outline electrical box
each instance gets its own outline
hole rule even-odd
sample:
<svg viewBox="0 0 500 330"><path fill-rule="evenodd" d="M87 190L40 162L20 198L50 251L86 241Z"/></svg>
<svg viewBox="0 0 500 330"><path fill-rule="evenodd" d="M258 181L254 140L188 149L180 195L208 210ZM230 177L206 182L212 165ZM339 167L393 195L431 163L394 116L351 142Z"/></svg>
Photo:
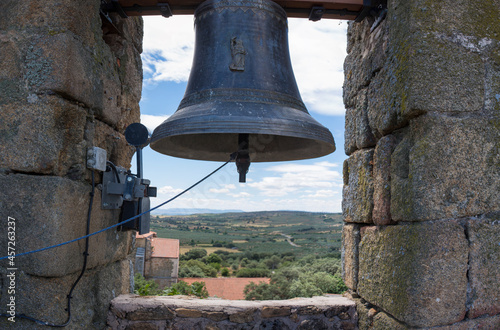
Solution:
<svg viewBox="0 0 500 330"><path fill-rule="evenodd" d="M102 172L106 171L107 152L103 149L98 147L92 147L87 150L87 168L97 170Z"/></svg>

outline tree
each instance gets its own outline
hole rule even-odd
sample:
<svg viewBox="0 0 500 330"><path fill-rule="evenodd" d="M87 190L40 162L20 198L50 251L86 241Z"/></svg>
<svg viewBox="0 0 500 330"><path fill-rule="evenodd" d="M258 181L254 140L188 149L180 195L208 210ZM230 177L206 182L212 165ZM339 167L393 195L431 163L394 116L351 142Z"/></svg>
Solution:
<svg viewBox="0 0 500 330"><path fill-rule="evenodd" d="M287 299L280 287L261 282L260 284L251 283L245 287L244 292L246 300L280 300Z"/></svg>
<svg viewBox="0 0 500 330"><path fill-rule="evenodd" d="M181 261L179 267L179 277L217 277L217 270L211 266L207 265L199 260L190 260L186 261Z"/></svg>
<svg viewBox="0 0 500 330"><path fill-rule="evenodd" d="M289 297L311 297L321 295L324 293L322 290L312 283L308 281L301 281L297 279L298 280L295 280L291 283L289 293Z"/></svg>
<svg viewBox="0 0 500 330"><path fill-rule="evenodd" d="M235 273L236 277L268 277L270 272L268 269L262 268L241 268Z"/></svg>
<svg viewBox="0 0 500 330"><path fill-rule="evenodd" d="M192 249L187 252L183 255L182 255L180 259L183 260L192 260L201 259L206 256L207 256L208 252L204 249L196 248L197 249Z"/></svg>
<svg viewBox="0 0 500 330"><path fill-rule="evenodd" d="M221 271L221 276L225 277L229 277L230 276L230 272L228 268L223 268Z"/></svg>
<svg viewBox="0 0 500 330"><path fill-rule="evenodd" d="M325 260L313 261L313 264L304 263L301 267L295 266L278 269L271 277L270 284L248 285L245 288L245 299L249 300L278 299L289 299L297 297L310 297L327 293L339 294L348 289L343 282L339 274L332 274L328 272L315 270L323 268L329 269L336 264Z"/></svg>
<svg viewBox="0 0 500 330"><path fill-rule="evenodd" d="M212 253L206 258L207 263L222 263L223 259L217 254L216 253Z"/></svg>
<svg viewBox="0 0 500 330"><path fill-rule="evenodd" d="M281 260L278 256L274 255L264 261L264 263L268 268L273 270L276 269L277 269L281 262Z"/></svg>
<svg viewBox="0 0 500 330"><path fill-rule="evenodd" d="M327 258L322 258L324 259L319 259L314 261L311 265L310 268L311 272L325 272L332 275L336 274L340 274L341 270L341 264L339 259Z"/></svg>

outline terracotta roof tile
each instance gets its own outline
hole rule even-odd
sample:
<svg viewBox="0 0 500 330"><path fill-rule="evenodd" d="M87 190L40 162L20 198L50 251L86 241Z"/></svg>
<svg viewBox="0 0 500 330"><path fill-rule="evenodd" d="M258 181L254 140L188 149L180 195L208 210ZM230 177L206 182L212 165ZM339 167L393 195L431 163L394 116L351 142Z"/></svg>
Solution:
<svg viewBox="0 0 500 330"><path fill-rule="evenodd" d="M208 292L210 297L214 297L214 296L225 299L234 300L240 300L244 299L244 290L245 286L253 282L257 284L261 282L269 283L271 278L180 278L179 281L184 281L191 285L194 282L205 282L206 286Z"/></svg>

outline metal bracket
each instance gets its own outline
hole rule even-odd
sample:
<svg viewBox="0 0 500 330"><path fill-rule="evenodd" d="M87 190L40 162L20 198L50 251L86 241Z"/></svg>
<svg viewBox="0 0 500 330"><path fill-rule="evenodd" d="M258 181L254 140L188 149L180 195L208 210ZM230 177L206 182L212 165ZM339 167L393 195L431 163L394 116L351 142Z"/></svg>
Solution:
<svg viewBox="0 0 500 330"><path fill-rule="evenodd" d="M309 16L309 20L314 21L320 21L325 12L325 8L322 6L313 6L311 9Z"/></svg>
<svg viewBox="0 0 500 330"><path fill-rule="evenodd" d="M101 13L108 17L110 12L115 12L119 14L121 18L128 18L128 16L123 9L119 3L118 0L101 0L101 4L100 9Z"/></svg>
<svg viewBox="0 0 500 330"><path fill-rule="evenodd" d="M124 201L135 201L141 198L157 197L157 187L150 187L150 180L138 178L134 175L127 173L124 168L117 166L117 174L109 168L106 172L103 173L102 194L102 209L118 209L122 207Z"/></svg>
<svg viewBox="0 0 500 330"><path fill-rule="evenodd" d="M172 16L172 12L168 3L157 3L157 5L155 6L142 6L135 4L133 6L129 7L123 7L124 12L129 12L134 11L140 13L144 12L145 11L159 11L162 16L166 18Z"/></svg>
<svg viewBox="0 0 500 330"><path fill-rule="evenodd" d="M362 10L357 17L356 16L355 22L360 22L365 18L370 15L375 17L379 17L380 12L387 8L387 0L363 0L363 8Z"/></svg>
<svg viewBox="0 0 500 330"><path fill-rule="evenodd" d="M159 12L163 17L167 18L173 15L170 7L168 3L157 3L156 6L143 6L136 4L132 6L128 7L122 7L117 0L101 0L101 12L104 16L108 17L109 12L115 12L119 14L123 18L128 18L127 12L136 12L141 13L145 11L150 11Z"/></svg>
<svg viewBox="0 0 500 330"><path fill-rule="evenodd" d="M115 209L122 209L121 221L126 220L138 214L139 206L141 202L141 210L148 210L150 202L149 197L157 197L157 187L150 187L150 180L140 178L127 172L124 168L117 166L115 171L112 167L108 167L105 173L103 173L101 205L102 209L112 210ZM131 221L123 225L121 229L131 229L138 230L140 234L149 232L149 224L150 216L148 212L139 218Z"/></svg>

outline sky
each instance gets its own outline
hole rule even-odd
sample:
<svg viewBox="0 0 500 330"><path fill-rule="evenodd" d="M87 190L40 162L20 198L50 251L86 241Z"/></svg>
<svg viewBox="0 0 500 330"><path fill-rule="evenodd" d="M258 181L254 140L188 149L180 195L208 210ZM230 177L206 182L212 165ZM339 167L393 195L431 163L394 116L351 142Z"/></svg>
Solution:
<svg viewBox="0 0 500 330"><path fill-rule="evenodd" d="M289 46L293 69L302 98L311 116L330 130L334 137L337 150L330 155L308 160L281 162L251 163L246 183L239 183L235 164L231 163L189 192L161 208L236 210L247 211L290 210L317 212L341 212L342 186L342 165L345 158L344 150L344 106L342 100L343 64L346 53L346 21L324 19L318 22L289 18ZM167 18L156 17L144 17L144 35L142 59L144 76L141 103L141 122L151 131L175 112L184 94L193 56L194 42L193 16L175 16ZM151 198L151 207L156 206L193 184L222 164L217 162L191 160L172 157L155 152L148 146L143 150L144 177L151 180L151 185L158 187L158 198Z"/></svg>

